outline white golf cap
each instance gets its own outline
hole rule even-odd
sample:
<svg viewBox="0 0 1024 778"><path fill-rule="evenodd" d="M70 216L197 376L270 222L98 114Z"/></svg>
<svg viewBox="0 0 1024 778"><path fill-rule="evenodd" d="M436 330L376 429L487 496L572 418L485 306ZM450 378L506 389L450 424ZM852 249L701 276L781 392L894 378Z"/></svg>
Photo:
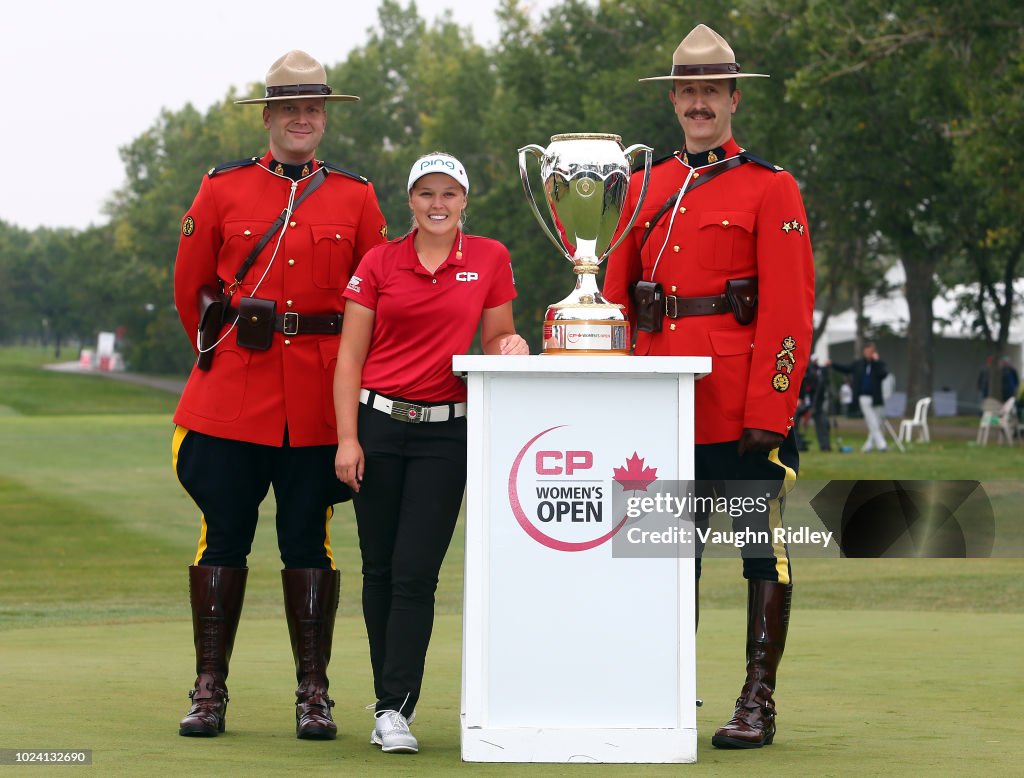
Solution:
<svg viewBox="0 0 1024 778"><path fill-rule="evenodd" d="M432 153L419 158L412 166L408 180L407 191L411 191L414 184L422 177L431 173L444 173L452 178L461 185L468 195L469 181L464 167L460 161L453 156L443 153Z"/></svg>

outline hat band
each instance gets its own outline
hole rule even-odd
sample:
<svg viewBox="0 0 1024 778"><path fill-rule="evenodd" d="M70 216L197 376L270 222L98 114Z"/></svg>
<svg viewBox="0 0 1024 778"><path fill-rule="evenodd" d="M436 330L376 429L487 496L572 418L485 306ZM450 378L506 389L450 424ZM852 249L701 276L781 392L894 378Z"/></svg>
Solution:
<svg viewBox="0 0 1024 778"><path fill-rule="evenodd" d="M673 65L671 76L693 76L708 75L731 74L738 74L740 70L739 63L718 63L714 64L680 65Z"/></svg>
<svg viewBox="0 0 1024 778"><path fill-rule="evenodd" d="M268 86L266 89L266 98L273 98L287 96L326 96L331 94L332 90L330 86L319 84L301 84L297 85L275 86Z"/></svg>

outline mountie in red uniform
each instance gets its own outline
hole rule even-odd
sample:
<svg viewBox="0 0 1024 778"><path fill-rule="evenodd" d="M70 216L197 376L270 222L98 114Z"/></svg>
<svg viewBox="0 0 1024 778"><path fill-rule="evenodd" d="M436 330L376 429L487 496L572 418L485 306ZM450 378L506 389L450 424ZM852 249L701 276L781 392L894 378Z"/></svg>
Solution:
<svg viewBox="0 0 1024 778"><path fill-rule="evenodd" d="M235 332L227 333L234 317L227 318L210 371L193 369L174 417L176 425L212 436L281 447L286 429L291 447L337 444L332 385L340 334L302 334L303 316L322 316L343 311L342 293L356 263L368 250L386 239L386 227L371 184L365 179L326 164L327 177L267 243L232 298L233 308L247 295L275 301L277 316L288 315L266 351L237 346ZM184 330L195 345L199 318L197 291L205 285L230 285L244 260L288 204L292 180L269 169L271 154L210 170L183 221L175 269L175 301ZM295 194L299 198L314 179L307 175L298 182ZM325 164L313 161L310 175Z"/></svg>
<svg viewBox="0 0 1024 778"><path fill-rule="evenodd" d="M609 301L626 305L632 322L637 321L631 291L638 281L659 282L665 296L661 332L637 332L634 351L636 355L712 356L712 374L696 383L695 443L710 444L738 440L744 428L768 430L785 436L790 430L811 345L814 284L813 259L805 211L796 181L786 171L748 155L731 139L721 147L691 159L679 152L653 166L647 194L633 229L609 259L603 290ZM749 324L740 324L724 301L717 303L710 299L724 294L728 280L757 277L757 312ZM635 207L642 175L633 175L626 212ZM679 315L717 304L721 314ZM686 182L682 198L675 197Z"/></svg>

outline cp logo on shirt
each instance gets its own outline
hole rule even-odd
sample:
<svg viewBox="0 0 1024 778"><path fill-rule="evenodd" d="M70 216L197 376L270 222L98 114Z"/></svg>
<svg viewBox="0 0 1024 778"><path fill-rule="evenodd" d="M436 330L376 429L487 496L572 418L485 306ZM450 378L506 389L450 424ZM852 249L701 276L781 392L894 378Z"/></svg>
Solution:
<svg viewBox="0 0 1024 778"><path fill-rule="evenodd" d="M458 281L469 282L474 281L479 279L479 275L477 273L468 271L461 271L456 274L456 280Z"/></svg>

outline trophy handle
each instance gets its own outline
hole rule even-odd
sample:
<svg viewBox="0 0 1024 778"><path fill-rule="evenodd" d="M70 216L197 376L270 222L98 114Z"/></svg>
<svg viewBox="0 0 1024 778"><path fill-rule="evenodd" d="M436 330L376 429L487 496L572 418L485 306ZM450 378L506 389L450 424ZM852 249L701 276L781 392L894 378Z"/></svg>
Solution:
<svg viewBox="0 0 1024 778"><path fill-rule="evenodd" d="M572 258L561 242L555 236L544 219L536 203L529 181L526 158L527 152L532 153L540 162L545 153L545 149L535 144L528 144L518 150L519 169L525 194L534 215L546 235L561 253L572 262ZM648 171L650 166L650 158L648 158Z"/></svg>
<svg viewBox="0 0 1024 778"><path fill-rule="evenodd" d="M636 153L645 152L645 161L644 176L641 189L636 207L626 226L621 232L617 240L606 251L599 261L603 261L607 257L618 247L628 234L638 217L647 192L652 164L653 149L643 144L634 144L623 152L632 165Z"/></svg>

